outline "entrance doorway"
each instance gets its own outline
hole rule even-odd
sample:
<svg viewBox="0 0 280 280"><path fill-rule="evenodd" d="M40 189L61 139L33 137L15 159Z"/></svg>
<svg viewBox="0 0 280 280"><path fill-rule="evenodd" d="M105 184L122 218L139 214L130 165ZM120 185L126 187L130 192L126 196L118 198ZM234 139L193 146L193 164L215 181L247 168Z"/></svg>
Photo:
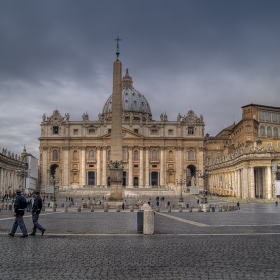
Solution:
<svg viewBox="0 0 280 280"><path fill-rule="evenodd" d="M187 186L196 186L196 167L193 165L188 165L186 171L186 178Z"/></svg>
<svg viewBox="0 0 280 280"><path fill-rule="evenodd" d="M88 172L88 185L90 186L94 186L95 184L95 172Z"/></svg>
<svg viewBox="0 0 280 280"><path fill-rule="evenodd" d="M151 185L154 186L158 186L158 172L151 172Z"/></svg>
<svg viewBox="0 0 280 280"><path fill-rule="evenodd" d="M127 180L126 175L126 171L123 171L123 184L122 184L124 188L127 184L126 185Z"/></svg>
<svg viewBox="0 0 280 280"><path fill-rule="evenodd" d="M138 187L138 177L134 177L133 184L134 187Z"/></svg>

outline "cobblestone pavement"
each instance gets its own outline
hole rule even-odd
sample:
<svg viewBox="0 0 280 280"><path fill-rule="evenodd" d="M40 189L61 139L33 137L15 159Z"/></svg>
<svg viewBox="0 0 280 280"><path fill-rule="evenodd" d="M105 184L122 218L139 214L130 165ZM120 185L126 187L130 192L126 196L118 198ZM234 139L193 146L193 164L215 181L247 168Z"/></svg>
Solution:
<svg viewBox="0 0 280 280"><path fill-rule="evenodd" d="M161 213L155 213L155 236L146 236L137 233L137 213L127 210L117 213L114 209L110 209L108 213L104 213L102 209L96 209L93 213L88 209L84 209L78 214L76 207L69 208L69 212L64 212L63 208L59 208L54 213L50 207L40 215L39 222L47 229L44 236L39 235L21 239L19 230L14 238L7 235L10 230L13 222L12 211L2 210L0 214L0 279L177 279L280 279L280 256L278 246L280 239L280 207L275 207L273 203L267 204L247 204L241 205L241 210L230 212L215 212L211 213L189 212L185 210L180 214L175 207L169 214L162 203ZM30 233L32 227L32 223L29 212L23 217ZM185 203L195 203L191 199ZM127 202L136 202L128 199ZM59 204L65 200L60 199ZM174 200L172 204L178 203Z"/></svg>

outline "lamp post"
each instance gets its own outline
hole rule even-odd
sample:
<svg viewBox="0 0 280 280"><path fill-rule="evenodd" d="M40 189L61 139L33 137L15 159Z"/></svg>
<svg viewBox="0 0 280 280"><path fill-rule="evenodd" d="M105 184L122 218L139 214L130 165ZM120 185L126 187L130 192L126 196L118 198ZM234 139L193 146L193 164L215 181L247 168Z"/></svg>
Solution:
<svg viewBox="0 0 280 280"><path fill-rule="evenodd" d="M207 168L203 167L203 171L199 170L196 171L196 173L198 177L203 179L203 194L202 203L207 203L206 190L206 179L210 177L211 175L211 171L206 169Z"/></svg>
<svg viewBox="0 0 280 280"><path fill-rule="evenodd" d="M56 186L55 188L56 183L59 183L59 178L57 178L56 180L55 175L51 175L50 178L50 183L53 185L54 189L54 194L53 201L56 202L56 198L55 194Z"/></svg>
<svg viewBox="0 0 280 280"><path fill-rule="evenodd" d="M182 176L180 176L180 179L176 179L177 186L178 185L180 185L180 193L179 202L184 202L182 195L182 185L186 183L186 179L184 179L183 181Z"/></svg>

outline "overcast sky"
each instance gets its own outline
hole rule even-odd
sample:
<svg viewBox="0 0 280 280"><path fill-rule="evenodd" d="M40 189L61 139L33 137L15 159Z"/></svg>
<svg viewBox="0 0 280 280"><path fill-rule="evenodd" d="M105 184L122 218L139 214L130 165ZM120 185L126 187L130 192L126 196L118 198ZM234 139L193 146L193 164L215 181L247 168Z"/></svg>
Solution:
<svg viewBox="0 0 280 280"><path fill-rule="evenodd" d="M88 112L90 120L97 120L105 102L112 92L112 69L115 58L116 44L114 40L118 35L122 40L120 44L120 56L123 66L123 76L127 67L133 79L135 89L144 94L150 105L154 120L160 120L160 114L166 112L169 120L176 120L178 113L185 116L191 108L197 116L203 115L206 125L205 132L213 136L224 128L241 119L241 106L253 103L280 107L280 53L280 1L262 0L264 1L186 0L110 0L97 1L89 0L0 0L0 146L18 154L22 152L24 143L28 151L38 157L39 149L40 124L44 113L49 117L56 108L63 115L70 113L70 120L82 120L83 113Z"/></svg>

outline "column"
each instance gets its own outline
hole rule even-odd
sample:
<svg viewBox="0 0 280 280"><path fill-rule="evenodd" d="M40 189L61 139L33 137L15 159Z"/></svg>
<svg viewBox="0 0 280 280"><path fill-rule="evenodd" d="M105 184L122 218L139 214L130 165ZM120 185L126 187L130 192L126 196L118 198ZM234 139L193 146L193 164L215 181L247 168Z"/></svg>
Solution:
<svg viewBox="0 0 280 280"><path fill-rule="evenodd" d="M145 171L146 187L149 187L150 185L150 179L149 164L149 147L144 148L146 149L146 166Z"/></svg>
<svg viewBox="0 0 280 280"><path fill-rule="evenodd" d="M41 169L42 179L42 186L44 187L49 185L50 173L49 175L48 169L49 171L48 162L48 151L49 147L47 146L43 146L42 159L42 165ZM44 191L44 190L45 189L41 190Z"/></svg>
<svg viewBox="0 0 280 280"><path fill-rule="evenodd" d="M140 159L139 170L139 187L143 187L144 185L144 177L143 179L144 171L144 162L143 147L140 147L140 154L139 161Z"/></svg>
<svg viewBox="0 0 280 280"><path fill-rule="evenodd" d="M63 151L64 151L63 166L63 187L68 188L69 186L69 176L68 178L69 174L69 153L70 147L68 146L64 146L66 147L62 147Z"/></svg>
<svg viewBox="0 0 280 280"><path fill-rule="evenodd" d="M96 181L97 179L96 184L98 186L102 185L101 184L101 148L99 145L97 148L97 168Z"/></svg>
<svg viewBox="0 0 280 280"><path fill-rule="evenodd" d="M133 186L133 147L128 147L129 157L128 162L129 166L128 183L128 188L132 188Z"/></svg>
<svg viewBox="0 0 280 280"><path fill-rule="evenodd" d="M267 166L266 169L266 177L265 175L266 183L266 197L267 199L271 199L272 197L272 179L271 166Z"/></svg>
<svg viewBox="0 0 280 280"><path fill-rule="evenodd" d="M161 147L160 154L160 183L159 185L161 186L165 186L165 174L166 176L165 167L165 147Z"/></svg>
<svg viewBox="0 0 280 280"><path fill-rule="evenodd" d="M254 181L255 183L254 176L254 167L249 167L248 170L249 183L250 193L250 198L255 198L255 186Z"/></svg>
<svg viewBox="0 0 280 280"><path fill-rule="evenodd" d="M80 184L83 188L86 184L86 174L85 161L85 157L86 147L82 147L80 148L81 150L81 156L80 173Z"/></svg>
<svg viewBox="0 0 280 280"><path fill-rule="evenodd" d="M4 177L3 179L4 175L4 171L2 167L1 169L0 178L0 192L2 197L4 194L4 186L3 181Z"/></svg>
<svg viewBox="0 0 280 280"><path fill-rule="evenodd" d="M242 184L243 188L242 189L242 198L248 198L248 190L249 186L248 177L248 167L243 167L242 174L243 172L242 181L243 181Z"/></svg>
<svg viewBox="0 0 280 280"><path fill-rule="evenodd" d="M102 184L103 186L107 186L107 180L106 176L107 172L107 162L106 153L107 147L103 147L103 158L102 173Z"/></svg>

